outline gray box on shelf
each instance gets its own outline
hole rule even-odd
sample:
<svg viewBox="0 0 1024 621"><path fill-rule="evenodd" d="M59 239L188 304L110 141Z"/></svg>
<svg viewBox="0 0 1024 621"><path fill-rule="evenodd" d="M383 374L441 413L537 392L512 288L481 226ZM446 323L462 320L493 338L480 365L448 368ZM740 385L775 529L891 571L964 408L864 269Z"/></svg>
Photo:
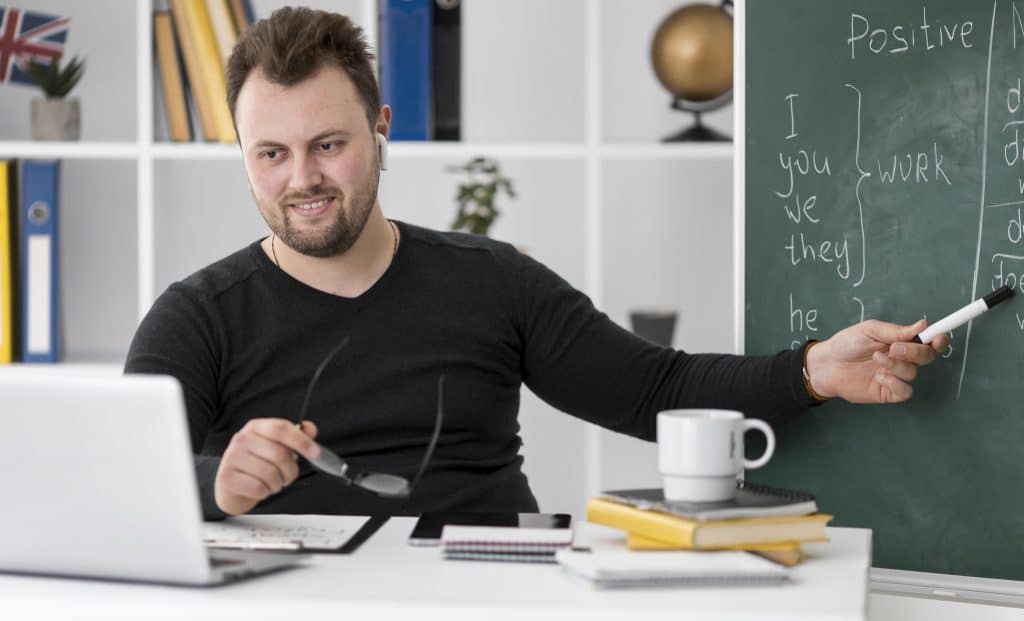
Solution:
<svg viewBox="0 0 1024 621"><path fill-rule="evenodd" d="M677 315L676 311L665 309L639 309L630 311L629 315L632 331L639 336L655 344L671 347Z"/></svg>

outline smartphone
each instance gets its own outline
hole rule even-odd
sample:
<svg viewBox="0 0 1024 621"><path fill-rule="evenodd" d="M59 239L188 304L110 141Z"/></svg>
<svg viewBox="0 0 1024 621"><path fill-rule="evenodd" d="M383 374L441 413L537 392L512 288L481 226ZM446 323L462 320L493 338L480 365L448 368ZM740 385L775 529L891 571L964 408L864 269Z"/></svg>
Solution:
<svg viewBox="0 0 1024 621"><path fill-rule="evenodd" d="M409 544L419 546L438 546L444 525L485 526L501 526L527 528L556 529L565 529L570 527L571 515L565 514L497 512L481 513L457 512L426 512L420 516L409 538Z"/></svg>

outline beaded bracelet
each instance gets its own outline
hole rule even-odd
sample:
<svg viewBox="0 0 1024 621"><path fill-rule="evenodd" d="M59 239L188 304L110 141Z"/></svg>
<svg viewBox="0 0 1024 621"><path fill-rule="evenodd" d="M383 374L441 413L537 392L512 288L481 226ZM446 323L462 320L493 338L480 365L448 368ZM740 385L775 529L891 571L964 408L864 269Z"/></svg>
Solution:
<svg viewBox="0 0 1024 621"><path fill-rule="evenodd" d="M804 351L802 372L805 388L808 394L817 401L822 402L829 400L830 398L821 395L814 390L811 384L809 373L807 367L807 360L810 349L820 342L816 340L810 340Z"/></svg>

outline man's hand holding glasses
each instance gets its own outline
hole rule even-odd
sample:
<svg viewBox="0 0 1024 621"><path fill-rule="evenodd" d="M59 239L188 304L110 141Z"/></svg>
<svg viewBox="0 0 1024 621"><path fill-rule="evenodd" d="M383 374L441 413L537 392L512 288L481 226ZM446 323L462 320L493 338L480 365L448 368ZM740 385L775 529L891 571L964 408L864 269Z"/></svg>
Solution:
<svg viewBox="0 0 1024 621"><path fill-rule="evenodd" d="M317 434L317 427L310 421L304 421L300 429L290 420L274 418L252 419L233 436L222 457L215 479L215 500L218 507L229 515L245 514L263 500L279 492L297 479L299 473L297 454L309 460L320 458L321 449L314 439Z"/></svg>
<svg viewBox="0 0 1024 621"><path fill-rule="evenodd" d="M315 441L318 430L314 423L306 419L309 403L318 379L334 356L348 345L349 340L346 336L319 364L308 385L298 416L298 422L275 418L254 419L248 422L232 439L222 458L215 480L215 500L219 508L229 515L239 515L248 512L263 500L278 493L299 477L298 456L302 456L320 472L335 477L347 485L352 485L385 498L404 499L410 495L425 471L437 443L443 421L445 375L438 378L436 409L432 434L419 467L412 479L393 474L370 471L352 471L348 462Z"/></svg>

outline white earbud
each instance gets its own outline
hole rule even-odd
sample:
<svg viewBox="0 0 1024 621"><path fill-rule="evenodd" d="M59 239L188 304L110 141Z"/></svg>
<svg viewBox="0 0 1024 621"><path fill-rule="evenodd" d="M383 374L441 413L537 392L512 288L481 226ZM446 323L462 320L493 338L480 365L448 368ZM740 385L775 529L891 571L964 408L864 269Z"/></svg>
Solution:
<svg viewBox="0 0 1024 621"><path fill-rule="evenodd" d="M378 132L376 135L378 144L380 159L380 170L387 170L388 146L388 140L382 133Z"/></svg>

